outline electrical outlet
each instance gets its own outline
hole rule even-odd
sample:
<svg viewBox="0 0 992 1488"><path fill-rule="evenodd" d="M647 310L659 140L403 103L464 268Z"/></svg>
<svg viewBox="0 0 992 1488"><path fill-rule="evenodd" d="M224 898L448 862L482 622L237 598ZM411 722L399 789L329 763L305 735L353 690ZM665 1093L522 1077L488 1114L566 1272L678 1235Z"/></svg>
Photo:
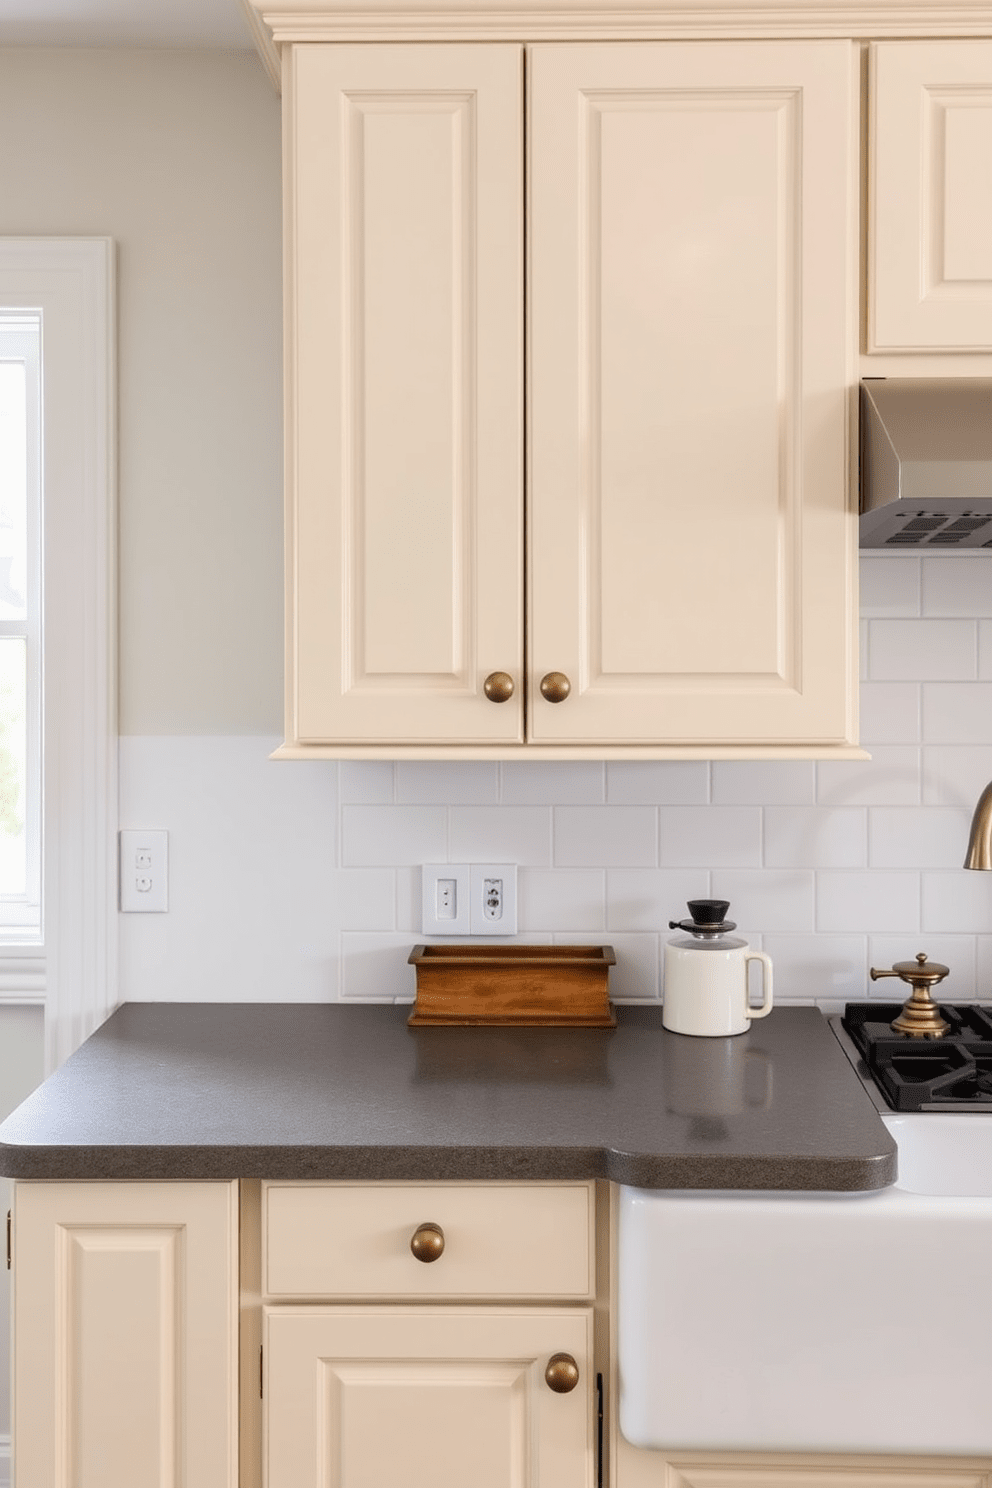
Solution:
<svg viewBox="0 0 992 1488"><path fill-rule="evenodd" d="M120 908L122 912L168 912L168 832L163 830L121 830L119 837Z"/></svg>
<svg viewBox="0 0 992 1488"><path fill-rule="evenodd" d="M470 933L474 935L487 936L513 935L517 933L516 864L472 864L470 873L471 899Z"/></svg>
<svg viewBox="0 0 992 1488"><path fill-rule="evenodd" d="M468 935L470 931L470 876L468 865L444 864L424 864L422 868L422 933L434 935Z"/></svg>

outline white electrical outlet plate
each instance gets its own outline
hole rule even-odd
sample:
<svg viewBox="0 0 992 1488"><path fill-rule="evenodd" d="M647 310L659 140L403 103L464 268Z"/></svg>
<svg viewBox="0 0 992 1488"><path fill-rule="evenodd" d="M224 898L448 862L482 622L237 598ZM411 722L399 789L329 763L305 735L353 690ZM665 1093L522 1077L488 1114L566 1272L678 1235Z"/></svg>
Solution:
<svg viewBox="0 0 992 1488"><path fill-rule="evenodd" d="M422 933L433 935L468 935L470 931L470 873L467 865L447 864L423 864L422 869Z"/></svg>
<svg viewBox="0 0 992 1488"><path fill-rule="evenodd" d="M471 909L470 930L472 934L486 937L517 934L517 904L516 879L517 869L515 864L472 864L470 873L471 889Z"/></svg>
<svg viewBox="0 0 992 1488"><path fill-rule="evenodd" d="M119 848L120 907L122 912L168 912L168 833L164 830L128 830L119 831Z"/></svg>

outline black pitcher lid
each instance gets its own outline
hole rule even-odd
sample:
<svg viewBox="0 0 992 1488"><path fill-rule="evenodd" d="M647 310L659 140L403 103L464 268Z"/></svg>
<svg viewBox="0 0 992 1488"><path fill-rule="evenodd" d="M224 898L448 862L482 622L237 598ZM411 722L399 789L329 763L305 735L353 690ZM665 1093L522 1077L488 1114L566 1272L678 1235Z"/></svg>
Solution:
<svg viewBox="0 0 992 1488"><path fill-rule="evenodd" d="M711 938L736 929L736 922L724 919L729 906L729 901L706 899L686 901L692 919L669 922L669 928L684 930L700 938Z"/></svg>

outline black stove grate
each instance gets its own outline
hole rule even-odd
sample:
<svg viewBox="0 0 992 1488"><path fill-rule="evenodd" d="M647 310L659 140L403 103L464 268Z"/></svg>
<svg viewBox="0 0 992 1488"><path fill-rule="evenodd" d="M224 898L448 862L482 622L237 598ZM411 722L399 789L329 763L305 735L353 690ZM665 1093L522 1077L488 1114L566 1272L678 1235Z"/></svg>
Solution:
<svg viewBox="0 0 992 1488"><path fill-rule="evenodd" d="M942 1039L927 1039L894 1033L890 1025L901 1009L902 1003L848 1003L841 1022L867 1064L873 1078L892 1108L899 1111L940 1110L992 1110L992 1007L975 1005L940 1005L942 1015L951 1027Z"/></svg>

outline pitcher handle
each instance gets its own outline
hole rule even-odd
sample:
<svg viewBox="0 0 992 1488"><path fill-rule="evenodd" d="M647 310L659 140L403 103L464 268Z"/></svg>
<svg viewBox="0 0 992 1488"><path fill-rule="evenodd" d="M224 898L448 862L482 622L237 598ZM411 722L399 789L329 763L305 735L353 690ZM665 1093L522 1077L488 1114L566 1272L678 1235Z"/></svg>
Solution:
<svg viewBox="0 0 992 1488"><path fill-rule="evenodd" d="M766 953L759 951L748 951L745 957L745 964L752 961L758 961L762 963L762 986L763 998L762 1003L758 1006L747 1005L746 1012L747 1017L752 1020L764 1017L772 1010L773 1002L773 976L771 959Z"/></svg>

